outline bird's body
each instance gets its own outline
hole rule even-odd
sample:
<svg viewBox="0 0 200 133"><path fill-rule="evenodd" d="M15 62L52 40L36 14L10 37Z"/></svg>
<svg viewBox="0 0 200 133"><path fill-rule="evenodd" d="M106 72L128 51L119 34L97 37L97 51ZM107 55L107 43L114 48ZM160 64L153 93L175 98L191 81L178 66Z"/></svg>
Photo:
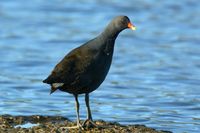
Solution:
<svg viewBox="0 0 200 133"><path fill-rule="evenodd" d="M100 37L94 39L75 49L65 56L64 59L59 62L56 66L52 73L44 82L49 84L58 83L65 83L57 88L61 90L69 93L76 94L89 93L95 90L104 80L109 70L111 64L114 47L114 40L109 40L101 43L101 45L97 47L93 47L92 45L94 41L100 42L102 40Z"/></svg>
<svg viewBox="0 0 200 133"><path fill-rule="evenodd" d="M51 74L46 78L43 82L51 85L51 93L58 89L62 91L70 93L74 95L76 100L77 110L77 126L80 127L79 118L79 110L78 95L85 93L86 95L86 104L88 112L88 116L87 120L92 120L92 118L89 106L89 93L97 89L101 84L104 80L108 72L111 65L114 48L115 40L121 31L127 28L135 28L131 24L129 18L125 16L119 16L114 18L111 22L106 28L100 35L84 44L68 53L55 67Z"/></svg>

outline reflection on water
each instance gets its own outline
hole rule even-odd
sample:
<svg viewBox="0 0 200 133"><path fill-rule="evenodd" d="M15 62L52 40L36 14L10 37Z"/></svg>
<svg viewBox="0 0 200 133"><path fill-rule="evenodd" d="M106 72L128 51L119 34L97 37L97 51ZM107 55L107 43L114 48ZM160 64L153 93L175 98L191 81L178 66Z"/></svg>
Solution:
<svg viewBox="0 0 200 133"><path fill-rule="evenodd" d="M106 80L100 87L100 88L91 94L91 102L94 118L120 122L124 124L143 124L160 129L170 130L177 132L196 132L200 130L200 97L200 51L199 25L200 4L196 0L168 1L139 0L117 1L81 1L71 1L56 0L46 3L45 1L35 0L30 2L25 0L20 0L13 1L1 0L0 5L0 71L1 69L0 78L1 89L0 98L0 114L27 115L39 114L44 115L61 115L67 117L73 120L76 118L74 107L74 99L71 95L57 92L50 96L49 93L49 87L41 82L50 72L54 66L70 49L74 48L99 34L111 18L120 14L125 14L131 18L138 30L134 31L127 30L120 34L116 42L113 64ZM80 97L81 103L81 118L86 117L84 101L83 97Z"/></svg>

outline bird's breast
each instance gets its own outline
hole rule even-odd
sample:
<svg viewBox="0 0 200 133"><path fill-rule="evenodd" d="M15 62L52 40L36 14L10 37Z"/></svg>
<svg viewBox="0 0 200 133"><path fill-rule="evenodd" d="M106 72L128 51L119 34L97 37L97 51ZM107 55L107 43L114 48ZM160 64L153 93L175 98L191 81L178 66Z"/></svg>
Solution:
<svg viewBox="0 0 200 133"><path fill-rule="evenodd" d="M110 68L112 60L112 53L106 53L104 52L100 54L99 57L96 58L95 62L92 67L91 69L92 69L91 73L92 77L91 76L92 80L92 84L94 85L94 88L99 86L104 80L105 79L108 72Z"/></svg>

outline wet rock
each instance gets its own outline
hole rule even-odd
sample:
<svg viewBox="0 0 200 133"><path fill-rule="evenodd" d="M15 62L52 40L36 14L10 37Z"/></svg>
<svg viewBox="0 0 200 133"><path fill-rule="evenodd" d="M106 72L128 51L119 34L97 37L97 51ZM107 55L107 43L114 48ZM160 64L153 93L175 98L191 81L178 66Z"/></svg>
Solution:
<svg viewBox="0 0 200 133"><path fill-rule="evenodd" d="M101 120L94 122L98 125L100 125L105 128L98 129L100 128L86 128L84 131L79 129L71 129L61 128L64 127L69 127L74 126L77 124L73 122L72 122L67 119L63 117L57 116L41 116L37 115L29 116L17 116L5 115L1 115L0 118L0 133L80 133L94 133L92 132L99 133L172 133L169 131L158 131L152 128L149 128L144 125L129 125L125 126L115 122L115 123L106 122ZM27 123L31 123L35 126L29 127L21 127L19 126Z"/></svg>

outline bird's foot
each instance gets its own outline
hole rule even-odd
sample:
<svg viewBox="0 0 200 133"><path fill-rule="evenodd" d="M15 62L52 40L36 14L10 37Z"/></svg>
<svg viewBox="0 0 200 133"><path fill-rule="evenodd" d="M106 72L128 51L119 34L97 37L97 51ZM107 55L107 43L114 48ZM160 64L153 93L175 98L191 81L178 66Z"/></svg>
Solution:
<svg viewBox="0 0 200 133"><path fill-rule="evenodd" d="M82 126L83 128L87 128L85 127L90 128L105 128L103 126L97 125L94 121L90 119L86 119L83 123Z"/></svg>
<svg viewBox="0 0 200 133"><path fill-rule="evenodd" d="M66 127L60 127L61 130L66 130L73 129L77 129L84 130L83 126L79 123L78 122L76 126Z"/></svg>

